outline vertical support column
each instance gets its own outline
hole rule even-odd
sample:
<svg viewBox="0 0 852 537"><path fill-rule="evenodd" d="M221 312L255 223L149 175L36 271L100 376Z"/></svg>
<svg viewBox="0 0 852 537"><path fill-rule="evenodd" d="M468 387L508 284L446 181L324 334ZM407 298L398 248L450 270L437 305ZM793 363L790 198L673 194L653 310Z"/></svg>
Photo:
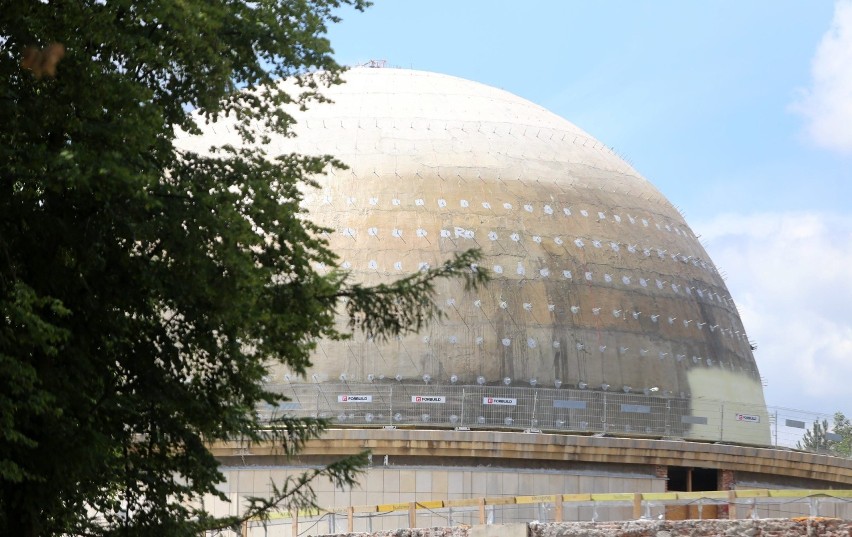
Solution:
<svg viewBox="0 0 852 537"><path fill-rule="evenodd" d="M633 510L632 515L633 519L640 519L642 516L642 493L636 492L638 493L634 493L633 502Z"/></svg>
<svg viewBox="0 0 852 537"><path fill-rule="evenodd" d="M292 537L299 537L299 526L298 511L291 511L291 533Z"/></svg>
<svg viewBox="0 0 852 537"><path fill-rule="evenodd" d="M348 533L354 533L354 506L349 506L347 510L347 523Z"/></svg>
<svg viewBox="0 0 852 537"><path fill-rule="evenodd" d="M734 489L728 491L728 500L727 511L728 519L733 520L737 519L736 493Z"/></svg>
<svg viewBox="0 0 852 537"><path fill-rule="evenodd" d="M416 502L410 502L409 505L408 517L409 519L409 528L416 528Z"/></svg>
<svg viewBox="0 0 852 537"><path fill-rule="evenodd" d="M483 525L486 523L485 504L485 499L481 497L478 501L479 519L479 524Z"/></svg>
<svg viewBox="0 0 852 537"><path fill-rule="evenodd" d="M733 470L723 470L718 470L718 475L717 490L724 491L729 491L729 501L728 505L719 506L718 511L718 517L722 518L737 519L736 507L733 500L736 496L734 492L735 488L735 474ZM732 497L730 493L734 493Z"/></svg>
<svg viewBox="0 0 852 537"><path fill-rule="evenodd" d="M554 508L555 506L555 512L554 514L555 518L555 522L563 522L563 516L564 498L562 494L557 494L555 497Z"/></svg>
<svg viewBox="0 0 852 537"><path fill-rule="evenodd" d="M658 465L655 468L655 478L662 479L666 480L664 492L668 492L668 466Z"/></svg>

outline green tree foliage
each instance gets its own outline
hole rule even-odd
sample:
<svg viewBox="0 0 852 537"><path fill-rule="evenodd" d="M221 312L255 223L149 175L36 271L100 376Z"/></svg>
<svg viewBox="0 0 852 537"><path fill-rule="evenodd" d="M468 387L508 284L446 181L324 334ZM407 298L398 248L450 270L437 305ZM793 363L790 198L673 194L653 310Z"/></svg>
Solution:
<svg viewBox="0 0 852 537"><path fill-rule="evenodd" d="M340 74L324 32L342 3L364 8L363 0L116 0L1 0L0 5L0 535L191 535L240 522L236 519L216 520L192 505L223 479L207 445L230 438L278 442L284 452L293 453L327 426L322 420L285 420L260 427L254 410L259 403L277 403L281 397L264 389L262 379L270 360L303 371L317 337L346 337L334 330L334 317L344 298L352 326L383 338L420 326L437 311L430 299L435 278L460 275L475 286L486 276L469 268L477 254L465 253L436 268L384 286L369 288L349 282L345 273L320 276L312 267L336 264L336 257L299 210L300 186L336 162L332 158L268 157L255 127L287 133L291 119L280 107L305 105ZM310 478L321 473L340 485L352 484L360 461L347 460L277 485L272 498L256 499L244 516L261 515L272 506L301 507L313 503ZM198 132L197 123L226 115L234 116L250 149L221 148L210 156L176 150L176 131ZM297 77L299 91L285 94L269 82L282 77Z"/></svg>
<svg viewBox="0 0 852 537"><path fill-rule="evenodd" d="M844 457L852 457L852 422L841 412L836 412L833 417L833 422L830 427L828 420L815 421L811 429L806 431L801 441L797 442L797 448L814 452L831 454ZM838 439L829 435L837 435Z"/></svg>

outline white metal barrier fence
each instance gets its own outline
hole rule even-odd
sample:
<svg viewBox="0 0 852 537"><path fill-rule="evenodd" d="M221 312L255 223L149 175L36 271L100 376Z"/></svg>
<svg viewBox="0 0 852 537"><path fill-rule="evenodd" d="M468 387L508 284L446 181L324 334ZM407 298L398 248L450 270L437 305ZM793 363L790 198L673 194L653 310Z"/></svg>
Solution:
<svg viewBox="0 0 852 537"><path fill-rule="evenodd" d="M814 422L832 421L832 417L821 413L727 401L682 398L653 392L608 391L567 388L388 383L298 383L269 386L291 400L276 407L265 407L258 410L268 418L284 414L332 419L338 426L410 426L530 430L670 438L795 447L806 430L812 428Z"/></svg>

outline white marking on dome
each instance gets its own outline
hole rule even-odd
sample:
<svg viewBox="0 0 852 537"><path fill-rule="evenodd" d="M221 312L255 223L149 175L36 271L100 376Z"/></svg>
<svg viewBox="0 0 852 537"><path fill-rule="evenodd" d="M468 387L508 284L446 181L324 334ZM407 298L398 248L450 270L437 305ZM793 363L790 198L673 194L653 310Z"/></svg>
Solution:
<svg viewBox="0 0 852 537"><path fill-rule="evenodd" d="M476 345L482 345L484 341L484 339L482 336L478 336L475 340Z"/></svg>
<svg viewBox="0 0 852 537"><path fill-rule="evenodd" d="M661 280L657 279L656 282L656 286L658 289L662 289L664 281L663 283Z"/></svg>
<svg viewBox="0 0 852 537"><path fill-rule="evenodd" d="M393 198L392 201L392 205L395 206L400 206L401 204L401 200L396 198Z"/></svg>
<svg viewBox="0 0 852 537"><path fill-rule="evenodd" d="M647 220L645 219L641 219L641 221L644 227L648 227L649 224Z"/></svg>
<svg viewBox="0 0 852 537"><path fill-rule="evenodd" d="M619 318L621 317L622 310L614 310L616 309L612 310L612 313L614 317Z"/></svg>
<svg viewBox="0 0 852 537"><path fill-rule="evenodd" d="M372 206L376 206L378 203L378 198L376 197L373 197L369 198L369 204Z"/></svg>
<svg viewBox="0 0 852 537"><path fill-rule="evenodd" d="M503 338L500 342L504 345L502 346L509 347L511 344L511 339L509 338Z"/></svg>
<svg viewBox="0 0 852 537"><path fill-rule="evenodd" d="M332 202L332 196L328 195L325 195L323 199L323 203L326 204L331 204Z"/></svg>
<svg viewBox="0 0 852 537"><path fill-rule="evenodd" d="M580 214L584 217L588 217L588 211L584 209L582 209L581 211L580 209Z"/></svg>
<svg viewBox="0 0 852 537"><path fill-rule="evenodd" d="M440 236L443 238L449 238L451 237L451 233L450 231L446 229L442 229L440 232Z"/></svg>
<svg viewBox="0 0 852 537"><path fill-rule="evenodd" d="M557 349L560 348L560 343L558 340L554 340L552 343L553 348Z"/></svg>
<svg viewBox="0 0 852 537"><path fill-rule="evenodd" d="M469 203L468 200L464 199L461 199L460 202L460 206L463 208L467 208L469 207Z"/></svg>
<svg viewBox="0 0 852 537"><path fill-rule="evenodd" d="M445 208L447 205L447 203L445 199L438 199L437 203L439 208Z"/></svg>
<svg viewBox="0 0 852 537"><path fill-rule="evenodd" d="M571 214L572 214L570 209L566 207L567 208L563 208L563 212L565 216L571 216Z"/></svg>
<svg viewBox="0 0 852 537"><path fill-rule="evenodd" d="M630 215L628 215L628 218L631 224L635 224L636 222L635 218Z"/></svg>
<svg viewBox="0 0 852 537"><path fill-rule="evenodd" d="M515 242L518 242L520 239L520 237L518 233L513 233L510 235L510 239Z"/></svg>
<svg viewBox="0 0 852 537"><path fill-rule="evenodd" d="M532 213L534 209L533 210L533 206L529 204L525 204L523 209L530 213Z"/></svg>
<svg viewBox="0 0 852 537"><path fill-rule="evenodd" d="M370 227L369 229L368 227L368 235L369 235L374 237L378 235L378 228L374 227Z"/></svg>
<svg viewBox="0 0 852 537"><path fill-rule="evenodd" d="M345 261L341 264L341 268L345 269L347 270L351 268L351 264L349 261Z"/></svg>
<svg viewBox="0 0 852 537"><path fill-rule="evenodd" d="M402 270L402 264L400 261L396 261L394 264L394 266L395 270L400 271Z"/></svg>
<svg viewBox="0 0 852 537"><path fill-rule="evenodd" d="M594 315L596 315L596 316L600 314L601 309L600 307L591 308Z"/></svg>
<svg viewBox="0 0 852 537"><path fill-rule="evenodd" d="M377 269L377 262L374 260L370 260L368 264L368 268L373 270Z"/></svg>
<svg viewBox="0 0 852 537"><path fill-rule="evenodd" d="M518 275L525 275L526 273L525 268L522 262L518 262L517 265L516 271Z"/></svg>
<svg viewBox="0 0 852 537"><path fill-rule="evenodd" d="M449 306L453 306L456 304L456 300L453 298L448 298L446 301L447 305Z"/></svg>
<svg viewBox="0 0 852 537"><path fill-rule="evenodd" d="M628 276L623 276L622 279L622 283L625 285L630 285L631 283L631 278Z"/></svg>
<svg viewBox="0 0 852 537"><path fill-rule="evenodd" d="M532 239L535 243L539 244L542 242L542 238L539 236L533 236Z"/></svg>
<svg viewBox="0 0 852 537"><path fill-rule="evenodd" d="M428 271L430 267L430 263L421 261L418 265L418 269L421 271Z"/></svg>
<svg viewBox="0 0 852 537"><path fill-rule="evenodd" d="M607 346L605 345L600 345L599 348L599 352L604 352Z"/></svg>
<svg viewBox="0 0 852 537"><path fill-rule="evenodd" d="M356 235L356 230L352 228L347 227L345 228L344 228L342 232L344 236L350 237L354 238Z"/></svg>
<svg viewBox="0 0 852 537"><path fill-rule="evenodd" d="M601 212L598 212L598 217L601 221L602 220L606 219L606 217L605 213Z"/></svg>
<svg viewBox="0 0 852 537"><path fill-rule="evenodd" d="M493 270L494 272L498 274L502 274L503 272L503 267L500 265L494 265Z"/></svg>
<svg viewBox="0 0 852 537"><path fill-rule="evenodd" d="M611 283L612 281L612 277L610 274L606 273L604 275L604 279L606 283Z"/></svg>
<svg viewBox="0 0 852 537"><path fill-rule="evenodd" d="M618 252L620 251L620 247L618 243L612 242L610 242L610 246L611 248L614 252Z"/></svg>
<svg viewBox="0 0 852 537"><path fill-rule="evenodd" d="M427 232L426 230L422 228L418 228L416 231L416 235L421 238L425 237L427 236Z"/></svg>
<svg viewBox="0 0 852 537"><path fill-rule="evenodd" d="M453 335L448 338L450 344L456 344L458 340L457 341L457 336Z"/></svg>
<svg viewBox="0 0 852 537"><path fill-rule="evenodd" d="M428 344L430 340L430 337L428 336L424 336L422 339L423 343L427 343Z"/></svg>
<svg viewBox="0 0 852 537"><path fill-rule="evenodd" d="M593 273L589 271L586 271L584 275L586 280L588 281L592 281L593 277Z"/></svg>
<svg viewBox="0 0 852 537"><path fill-rule="evenodd" d="M580 309L579 306L571 306L570 309L573 314L575 314L579 313Z"/></svg>
<svg viewBox="0 0 852 537"><path fill-rule="evenodd" d="M540 269L540 271L539 272L542 277L549 277L550 273L549 269L545 267L545 268Z"/></svg>
<svg viewBox="0 0 852 537"><path fill-rule="evenodd" d="M673 292L678 293L679 291L679 286L676 284L672 283L671 286Z"/></svg>
<svg viewBox="0 0 852 537"><path fill-rule="evenodd" d="M584 344L581 342L577 342L576 345L576 349L579 350L583 350L584 348Z"/></svg>
<svg viewBox="0 0 852 537"><path fill-rule="evenodd" d="M503 205L504 209L511 210L512 210L513 207L511 203L505 202L507 203L503 203Z"/></svg>
<svg viewBox="0 0 852 537"><path fill-rule="evenodd" d="M643 250L643 255L646 257L650 257L651 254L650 249L646 248L644 249Z"/></svg>
<svg viewBox="0 0 852 537"><path fill-rule="evenodd" d="M403 231L402 230L398 228L394 228L392 231L392 236L396 238L401 238L402 236Z"/></svg>
<svg viewBox="0 0 852 537"><path fill-rule="evenodd" d="M492 231L490 233L489 231L488 237L490 240L495 241L498 239L498 236L496 232Z"/></svg>
<svg viewBox="0 0 852 537"><path fill-rule="evenodd" d="M350 205L356 205L357 199L354 197L347 197L347 204Z"/></svg>
<svg viewBox="0 0 852 537"><path fill-rule="evenodd" d="M537 341L533 338L531 337L527 339L527 346L532 349L537 347Z"/></svg>
<svg viewBox="0 0 852 537"><path fill-rule="evenodd" d="M551 206L549 205L544 205L543 209L544 213L548 215L552 215L553 214L553 210Z"/></svg>
<svg viewBox="0 0 852 537"><path fill-rule="evenodd" d="M647 280L643 278L640 278L639 281L641 287L647 287Z"/></svg>
<svg viewBox="0 0 852 537"><path fill-rule="evenodd" d="M415 199L415 205L418 206L424 206L425 203L423 199L419 198L417 199Z"/></svg>
<svg viewBox="0 0 852 537"><path fill-rule="evenodd" d="M478 299L474 301L474 306L478 308L482 307L481 306L481 301L482 300Z"/></svg>
<svg viewBox="0 0 852 537"><path fill-rule="evenodd" d="M483 208L487 209L491 209L491 206L489 202L482 202L482 204Z"/></svg>
<svg viewBox="0 0 852 537"><path fill-rule="evenodd" d="M532 309L532 304L530 303L523 303L523 306L524 310L529 311L533 310Z"/></svg>
<svg viewBox="0 0 852 537"><path fill-rule="evenodd" d="M592 243L595 248L601 248L602 244L600 240L593 240Z"/></svg>
<svg viewBox="0 0 852 537"><path fill-rule="evenodd" d="M572 272L569 270L563 270L562 272L563 278L568 279L572 279Z"/></svg>
<svg viewBox="0 0 852 537"><path fill-rule="evenodd" d="M505 301L501 301L499 305L500 308L503 309L507 309L508 305L509 304Z"/></svg>
<svg viewBox="0 0 852 537"><path fill-rule="evenodd" d="M459 227L455 227L454 232L455 238L463 238L467 237L468 233L468 231L463 228ZM472 231L469 232L472 234Z"/></svg>
<svg viewBox="0 0 852 537"><path fill-rule="evenodd" d="M554 240L554 243L558 245L562 245L564 242L560 237L556 237L552 240Z"/></svg>
<svg viewBox="0 0 852 537"><path fill-rule="evenodd" d="M613 216L614 220L618 223L621 223L622 220L620 216L616 214L616 215Z"/></svg>
<svg viewBox="0 0 852 537"><path fill-rule="evenodd" d="M584 246L584 242L582 239L578 238L574 240L574 244L578 247L583 248Z"/></svg>
<svg viewBox="0 0 852 537"><path fill-rule="evenodd" d="M555 305L553 304L548 304L548 311L552 312L555 311Z"/></svg>

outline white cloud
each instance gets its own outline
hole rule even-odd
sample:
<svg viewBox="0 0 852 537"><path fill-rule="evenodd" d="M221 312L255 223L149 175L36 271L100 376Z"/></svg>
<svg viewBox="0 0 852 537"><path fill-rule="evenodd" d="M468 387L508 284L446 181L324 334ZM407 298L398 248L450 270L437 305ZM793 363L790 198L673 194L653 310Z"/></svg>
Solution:
<svg viewBox="0 0 852 537"><path fill-rule="evenodd" d="M852 152L852 0L837 0L833 19L829 31L823 36L812 62L812 77L811 88L803 92L802 98L792 108L802 114L808 121L807 132L812 141L820 146L840 152Z"/></svg>
<svg viewBox="0 0 852 537"><path fill-rule="evenodd" d="M849 415L852 410L852 309L852 217L815 213L771 213L752 215L723 215L694 227L702 232L712 259L728 275L727 284L736 301L749 337L760 345L755 354L762 376L769 382L766 390L767 404L823 412L845 411Z"/></svg>

